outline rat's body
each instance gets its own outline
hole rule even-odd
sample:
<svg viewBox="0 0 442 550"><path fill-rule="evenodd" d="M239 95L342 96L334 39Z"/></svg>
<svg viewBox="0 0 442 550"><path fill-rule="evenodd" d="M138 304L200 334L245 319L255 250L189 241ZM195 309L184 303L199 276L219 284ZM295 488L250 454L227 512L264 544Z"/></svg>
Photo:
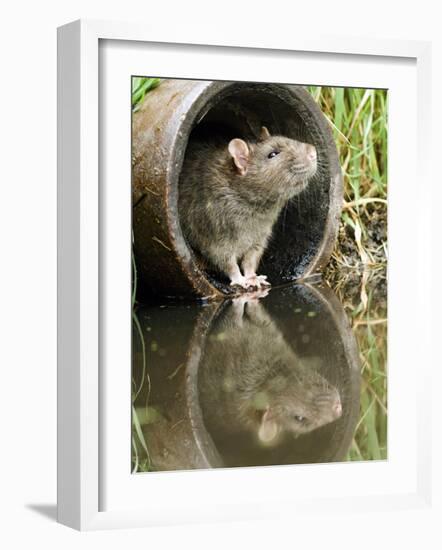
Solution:
<svg viewBox="0 0 442 550"><path fill-rule="evenodd" d="M256 272L259 262L271 235L274 224L286 202L304 189L316 170L316 151L314 147L282 136L270 136L267 129L263 128L259 142L251 144L235 138L228 143L190 141L186 152L179 189L179 207L182 229L189 243L216 268L229 277L232 285L238 285L244 288L257 287L267 284L265 276L258 276Z"/></svg>
<svg viewBox="0 0 442 550"><path fill-rule="evenodd" d="M307 362L297 356L263 306L256 299L238 298L223 311L207 344L199 373L200 398L205 402L205 421L212 433L222 433L226 430L232 433L238 431L255 433L262 443L274 443L280 433L287 432L298 435L310 432L339 418L343 411L338 391Z"/></svg>

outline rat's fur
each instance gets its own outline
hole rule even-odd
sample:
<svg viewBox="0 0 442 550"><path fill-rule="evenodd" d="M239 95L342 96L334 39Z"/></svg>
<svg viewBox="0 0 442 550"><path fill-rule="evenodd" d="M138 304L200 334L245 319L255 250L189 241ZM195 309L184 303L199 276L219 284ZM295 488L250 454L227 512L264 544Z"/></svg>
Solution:
<svg viewBox="0 0 442 550"><path fill-rule="evenodd" d="M260 141L252 143L237 139L226 143L190 140L187 150L182 171L179 190L179 210L182 229L191 246L211 263L217 269L229 277L232 285L239 285L245 288L267 284L264 276L256 276L256 270L271 235L273 226L286 202L302 191L316 170L316 151L314 147L282 136L272 136L263 127ZM272 151L279 151L273 158L267 158Z"/></svg>

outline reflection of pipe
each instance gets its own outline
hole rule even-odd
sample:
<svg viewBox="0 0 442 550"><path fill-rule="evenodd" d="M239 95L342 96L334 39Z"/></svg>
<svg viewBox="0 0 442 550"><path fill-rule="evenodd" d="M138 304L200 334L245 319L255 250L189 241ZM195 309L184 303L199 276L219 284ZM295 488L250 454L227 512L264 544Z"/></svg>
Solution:
<svg viewBox="0 0 442 550"><path fill-rule="evenodd" d="M201 468L241 465L288 464L300 462L326 462L342 460L346 454L352 439L359 411L359 377L360 369L356 342L342 306L330 289L307 285L296 286L272 290L268 296L260 301L272 323L303 361L313 356L319 357L325 365L320 374L339 390L343 409L341 418L305 435L286 439L276 448L254 449L245 436L240 439L241 456L233 456L229 449L229 428L222 434L214 432L207 409L217 401L203 388L210 366L210 342L220 325L229 313L230 302L216 303L207 306L175 306L142 308L138 313L142 332L145 336L148 370L152 388L147 399L147 390L140 393L135 403L136 410L142 410L148 400L148 410L155 410L154 419L142 426L154 470L167 470ZM136 336L134 342L134 380L139 384L140 366ZM313 340L299 339L301 324L304 329L303 335L310 334ZM220 417L227 416L223 410L216 410Z"/></svg>
<svg viewBox="0 0 442 550"><path fill-rule="evenodd" d="M337 152L328 123L310 95L301 87L277 84L177 80L165 80L149 94L141 108L133 116L133 219L134 243L138 272L141 279L141 290L158 295L202 297L219 297L229 292L229 287L200 267L182 234L177 210L178 182L187 144L195 129L200 130L210 124L212 128L226 127L236 135L252 139L257 136L262 125L266 124L272 133L282 133L290 137L312 142L316 147L321 168L313 184L286 207L274 231L272 242L263 258L263 268L273 285L277 285L308 276L324 266L329 259L336 237L342 201L342 181Z"/></svg>
<svg viewBox="0 0 442 550"><path fill-rule="evenodd" d="M334 455L330 459L330 461L340 461L346 456L352 441L360 410L360 377L361 369L359 353L356 339L350 324L341 303L336 295L329 287L324 285L319 288L311 285L306 284L306 286L312 293L316 293L317 297L322 300L324 305L330 313L338 331L348 363L348 392L351 397L350 401L350 405L345 413L346 421L346 429L339 438L340 444L334 451Z"/></svg>
<svg viewBox="0 0 442 550"><path fill-rule="evenodd" d="M198 469L222 466L222 462L212 441L204 427L197 395L194 390L202 351L212 321L221 304L215 303L205 307L164 307L143 308L137 311L137 316L145 342L147 373L143 381L141 349L138 331L134 330L133 341L133 373L134 385L141 388L134 405L141 422L149 453L149 457L154 470Z"/></svg>

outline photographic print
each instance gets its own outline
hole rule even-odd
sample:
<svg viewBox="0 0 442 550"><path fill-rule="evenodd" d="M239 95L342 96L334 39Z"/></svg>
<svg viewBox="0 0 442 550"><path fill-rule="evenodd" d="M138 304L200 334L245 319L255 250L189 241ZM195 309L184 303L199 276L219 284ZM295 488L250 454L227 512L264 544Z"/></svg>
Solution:
<svg viewBox="0 0 442 550"><path fill-rule="evenodd" d="M267 83L185 80L133 75L128 95L132 116L132 413L131 469L133 473L179 470L376 460L387 459L387 182L388 90Z"/></svg>

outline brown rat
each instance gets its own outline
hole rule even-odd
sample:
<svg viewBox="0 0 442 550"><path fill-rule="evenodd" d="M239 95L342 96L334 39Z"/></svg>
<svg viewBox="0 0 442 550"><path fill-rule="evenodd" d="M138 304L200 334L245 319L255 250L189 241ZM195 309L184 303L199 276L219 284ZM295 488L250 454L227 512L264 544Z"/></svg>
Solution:
<svg viewBox="0 0 442 550"><path fill-rule="evenodd" d="M264 126L258 141L253 143L237 138L224 142L219 140L205 141L191 140L188 145L181 175L179 191L179 212L183 232L192 247L210 262L218 270L229 277L231 286L236 285L246 289L269 285L265 275L257 275L256 271L263 253L271 236L272 229L282 209L290 199L305 189L310 178L315 174L317 166L317 154L314 146L279 135L271 136Z"/></svg>
<svg viewBox="0 0 442 550"><path fill-rule="evenodd" d="M254 433L262 444L275 444L282 433L290 433L296 436L310 432L342 417L342 406L338 390L319 374L311 361L299 357L287 342L276 324L258 299L244 296L236 299L224 309L211 334L203 356L199 374L200 398L205 404L205 421L211 433L223 433L226 429L232 431L248 431Z"/></svg>

